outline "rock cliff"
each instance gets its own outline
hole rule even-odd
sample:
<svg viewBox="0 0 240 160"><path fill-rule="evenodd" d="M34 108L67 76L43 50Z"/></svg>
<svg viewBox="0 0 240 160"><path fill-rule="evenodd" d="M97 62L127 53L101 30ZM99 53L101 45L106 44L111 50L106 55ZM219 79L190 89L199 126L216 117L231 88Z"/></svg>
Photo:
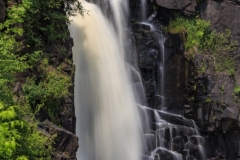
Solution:
<svg viewBox="0 0 240 160"><path fill-rule="evenodd" d="M239 124L239 108L238 97L234 90L239 84L240 79L239 64L239 32L240 2L236 0L203 0L201 1L189 0L169 1L153 0L148 3L148 21L159 28L168 25L169 21L174 18L176 14L193 19L197 14L200 18L210 22L212 30L222 32L226 29L231 29L231 41L236 41L234 50L228 54L235 58L235 66L236 72L234 76L224 72L220 72L216 70L214 57L207 54L202 54L196 53L195 58L190 60L185 58L184 47L184 35L178 34L176 35L150 29L150 26L143 24L137 25L133 23L133 30L135 37L137 49L139 57L139 66L143 80L144 85L149 107L160 109L163 100L160 94L164 87L165 92L164 94L165 100L166 111L180 114L187 118L195 120L205 141L204 147L208 159L219 159L236 160L239 156L240 131ZM160 72L163 51L165 55L164 59L165 69L164 86L159 86L163 82L161 71ZM159 37L166 38L159 46Z"/></svg>

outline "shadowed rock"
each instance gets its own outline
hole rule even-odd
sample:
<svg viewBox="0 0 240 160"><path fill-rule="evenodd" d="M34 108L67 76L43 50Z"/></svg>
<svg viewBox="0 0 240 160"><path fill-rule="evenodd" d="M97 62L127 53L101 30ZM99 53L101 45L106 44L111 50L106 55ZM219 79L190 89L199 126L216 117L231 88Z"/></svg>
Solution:
<svg viewBox="0 0 240 160"><path fill-rule="evenodd" d="M5 21L6 13L6 5L4 1L5 0L0 0L0 23L3 23Z"/></svg>
<svg viewBox="0 0 240 160"><path fill-rule="evenodd" d="M57 135L56 136L54 140L54 144L53 146L54 148L53 159L56 160L76 160L76 153L78 146L78 137L70 132L64 129L60 128L46 120L45 122L41 123L39 123L38 127L43 131L51 136Z"/></svg>
<svg viewBox="0 0 240 160"><path fill-rule="evenodd" d="M197 4L196 0L156 0L157 4L162 7L170 9L180 10L183 13L187 15L194 14L195 14L196 9L195 9Z"/></svg>

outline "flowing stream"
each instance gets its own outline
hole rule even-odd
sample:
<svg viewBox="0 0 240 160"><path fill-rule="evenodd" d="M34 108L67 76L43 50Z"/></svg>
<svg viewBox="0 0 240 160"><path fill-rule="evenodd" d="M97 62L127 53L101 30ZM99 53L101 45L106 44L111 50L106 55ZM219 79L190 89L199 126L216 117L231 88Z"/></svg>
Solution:
<svg viewBox="0 0 240 160"><path fill-rule="evenodd" d="M77 160L140 160L142 146L141 137L141 122L138 115L138 111L132 88L124 60L123 46L124 36L124 23L121 23L123 19L121 13L123 13L122 8L123 4L119 4L124 1L116 0L112 0L108 2L114 15L114 22L109 21L109 19L97 5L87 2L81 1L84 8L90 11L88 16L86 13L85 16L78 15L72 18L72 22L69 27L71 35L74 41L73 51L75 68L75 86L74 93L75 97L76 129L76 133L79 138L79 148L77 154Z"/></svg>

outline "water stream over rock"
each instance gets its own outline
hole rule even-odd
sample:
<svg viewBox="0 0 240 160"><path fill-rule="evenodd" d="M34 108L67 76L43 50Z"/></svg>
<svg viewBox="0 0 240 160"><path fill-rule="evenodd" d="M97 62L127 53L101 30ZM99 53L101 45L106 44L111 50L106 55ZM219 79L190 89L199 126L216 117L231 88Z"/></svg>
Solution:
<svg viewBox="0 0 240 160"><path fill-rule="evenodd" d="M150 24L146 23L134 23L131 27L128 23L128 18L127 1L123 0L91 0L90 3L82 0L82 4L85 9L90 10L89 15L72 17L72 22L69 28L74 41L73 54L74 52L74 62L76 66L75 79L75 96L76 116L77 120L76 127L76 133L79 138L79 147L77 155L79 160L175 160L190 159L205 160L205 156L202 145L205 141L200 135L194 121L185 118L179 114L173 114L169 112L170 105L173 97L169 96L169 92L175 91L170 88L166 88L168 83L166 70L169 69L166 62L170 56L165 52L168 39L164 32ZM144 5L147 1L141 0L141 7L143 14L141 20L146 21L146 14ZM138 58L138 64L131 58Z"/></svg>

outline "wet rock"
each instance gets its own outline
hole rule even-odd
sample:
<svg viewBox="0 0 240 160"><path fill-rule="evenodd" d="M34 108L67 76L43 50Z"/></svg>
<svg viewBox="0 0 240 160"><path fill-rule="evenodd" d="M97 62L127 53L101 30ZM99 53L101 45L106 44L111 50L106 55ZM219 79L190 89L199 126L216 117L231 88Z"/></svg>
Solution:
<svg viewBox="0 0 240 160"><path fill-rule="evenodd" d="M143 84L148 105L149 106L153 108L155 104L159 104L159 102L155 102L156 95L154 95L155 86L156 84L154 80L155 78L155 70L157 63L159 54L159 50L157 42L155 38L154 32L150 30L150 26L145 24L138 23L134 23L132 26L133 32L135 39L136 48L138 60L138 67L140 68L141 74L143 80Z"/></svg>
<svg viewBox="0 0 240 160"><path fill-rule="evenodd" d="M143 80L144 86L149 107L154 108L160 108L162 103L165 103L164 108L171 110L182 108L184 99L184 92L186 87L188 74L188 67L189 65L182 53L184 52L183 46L181 42L181 35L176 34L172 35L166 35L163 31L156 29L152 31L149 25L138 23L134 23L132 26L135 39L139 62L139 66ZM161 70L164 66L164 76ZM162 90L165 90L164 95L162 95ZM166 38L166 41L162 40Z"/></svg>
<svg viewBox="0 0 240 160"><path fill-rule="evenodd" d="M150 154L152 150L153 151L156 147L156 139L155 134L149 133L148 134L144 134L144 150L145 154Z"/></svg>
<svg viewBox="0 0 240 160"><path fill-rule="evenodd" d="M143 82L145 89L146 96L147 98L152 96L154 93L154 81L152 80L148 80L150 81L143 81Z"/></svg>
<svg viewBox="0 0 240 160"><path fill-rule="evenodd" d="M206 139L206 143L205 148L206 154L212 157L216 157L216 159L224 159L224 158L228 160L236 160L238 156L239 150L240 149L239 146L240 134L238 133L230 133L222 134L218 133L217 135L216 132L214 136L214 134L210 134Z"/></svg>
<svg viewBox="0 0 240 160"><path fill-rule="evenodd" d="M195 157L189 154L189 155L186 156L186 160L195 160Z"/></svg>
<svg viewBox="0 0 240 160"><path fill-rule="evenodd" d="M147 155L142 155L142 156L141 160L154 160L154 159Z"/></svg>
<svg viewBox="0 0 240 160"><path fill-rule="evenodd" d="M141 0L129 0L130 14L130 19L133 20L131 19L136 20L140 20L141 18Z"/></svg>
<svg viewBox="0 0 240 160"><path fill-rule="evenodd" d="M162 119L165 120L170 123L184 125L184 117L183 117L179 115L171 114L166 112L158 111L159 114Z"/></svg>
<svg viewBox="0 0 240 160"><path fill-rule="evenodd" d="M189 65L187 60L186 59L183 55L182 45L181 40L181 36L177 34L173 34L166 37L165 47L164 60L164 69L165 67L164 76L164 89L165 93L164 94L165 102L165 106L168 110L181 109L184 103L185 93L188 76Z"/></svg>
<svg viewBox="0 0 240 160"><path fill-rule="evenodd" d="M135 31L140 29L145 30L151 30L151 28L150 24L140 23L139 23L136 22L132 24L132 29Z"/></svg>
<svg viewBox="0 0 240 160"><path fill-rule="evenodd" d="M182 137L180 136L176 136L176 137L172 139L172 143L173 147L172 145L173 151L178 151L179 153L182 149L183 147L184 149L184 142L183 144L184 141Z"/></svg>
<svg viewBox="0 0 240 160"><path fill-rule="evenodd" d="M153 48L149 48L145 47L147 48L142 48L139 55L139 63L141 64L139 64L141 68L146 69L153 69L155 66L157 61L156 60L158 56L158 50Z"/></svg>
<svg viewBox="0 0 240 160"><path fill-rule="evenodd" d="M186 143L185 144L185 148L188 149L190 155L194 156L196 152L200 151L198 150L198 146L193 143L189 142L188 142Z"/></svg>
<svg viewBox="0 0 240 160"><path fill-rule="evenodd" d="M177 159L178 156L182 156L180 155L179 155L176 153L170 151L163 148L158 148L153 152L155 153L154 156L156 159L159 158L166 160L173 160Z"/></svg>
<svg viewBox="0 0 240 160"><path fill-rule="evenodd" d="M152 70L153 70L157 62L157 58L159 53L158 49L158 45L154 37L154 32L152 31L150 31L150 27L149 25L139 24L134 24L133 27L134 35L136 39L137 49L139 61L139 68L143 69Z"/></svg>
<svg viewBox="0 0 240 160"><path fill-rule="evenodd" d="M192 143L196 145L201 145L205 143L203 142L205 142L203 137L198 135L194 135L190 137L190 139L191 143Z"/></svg>

